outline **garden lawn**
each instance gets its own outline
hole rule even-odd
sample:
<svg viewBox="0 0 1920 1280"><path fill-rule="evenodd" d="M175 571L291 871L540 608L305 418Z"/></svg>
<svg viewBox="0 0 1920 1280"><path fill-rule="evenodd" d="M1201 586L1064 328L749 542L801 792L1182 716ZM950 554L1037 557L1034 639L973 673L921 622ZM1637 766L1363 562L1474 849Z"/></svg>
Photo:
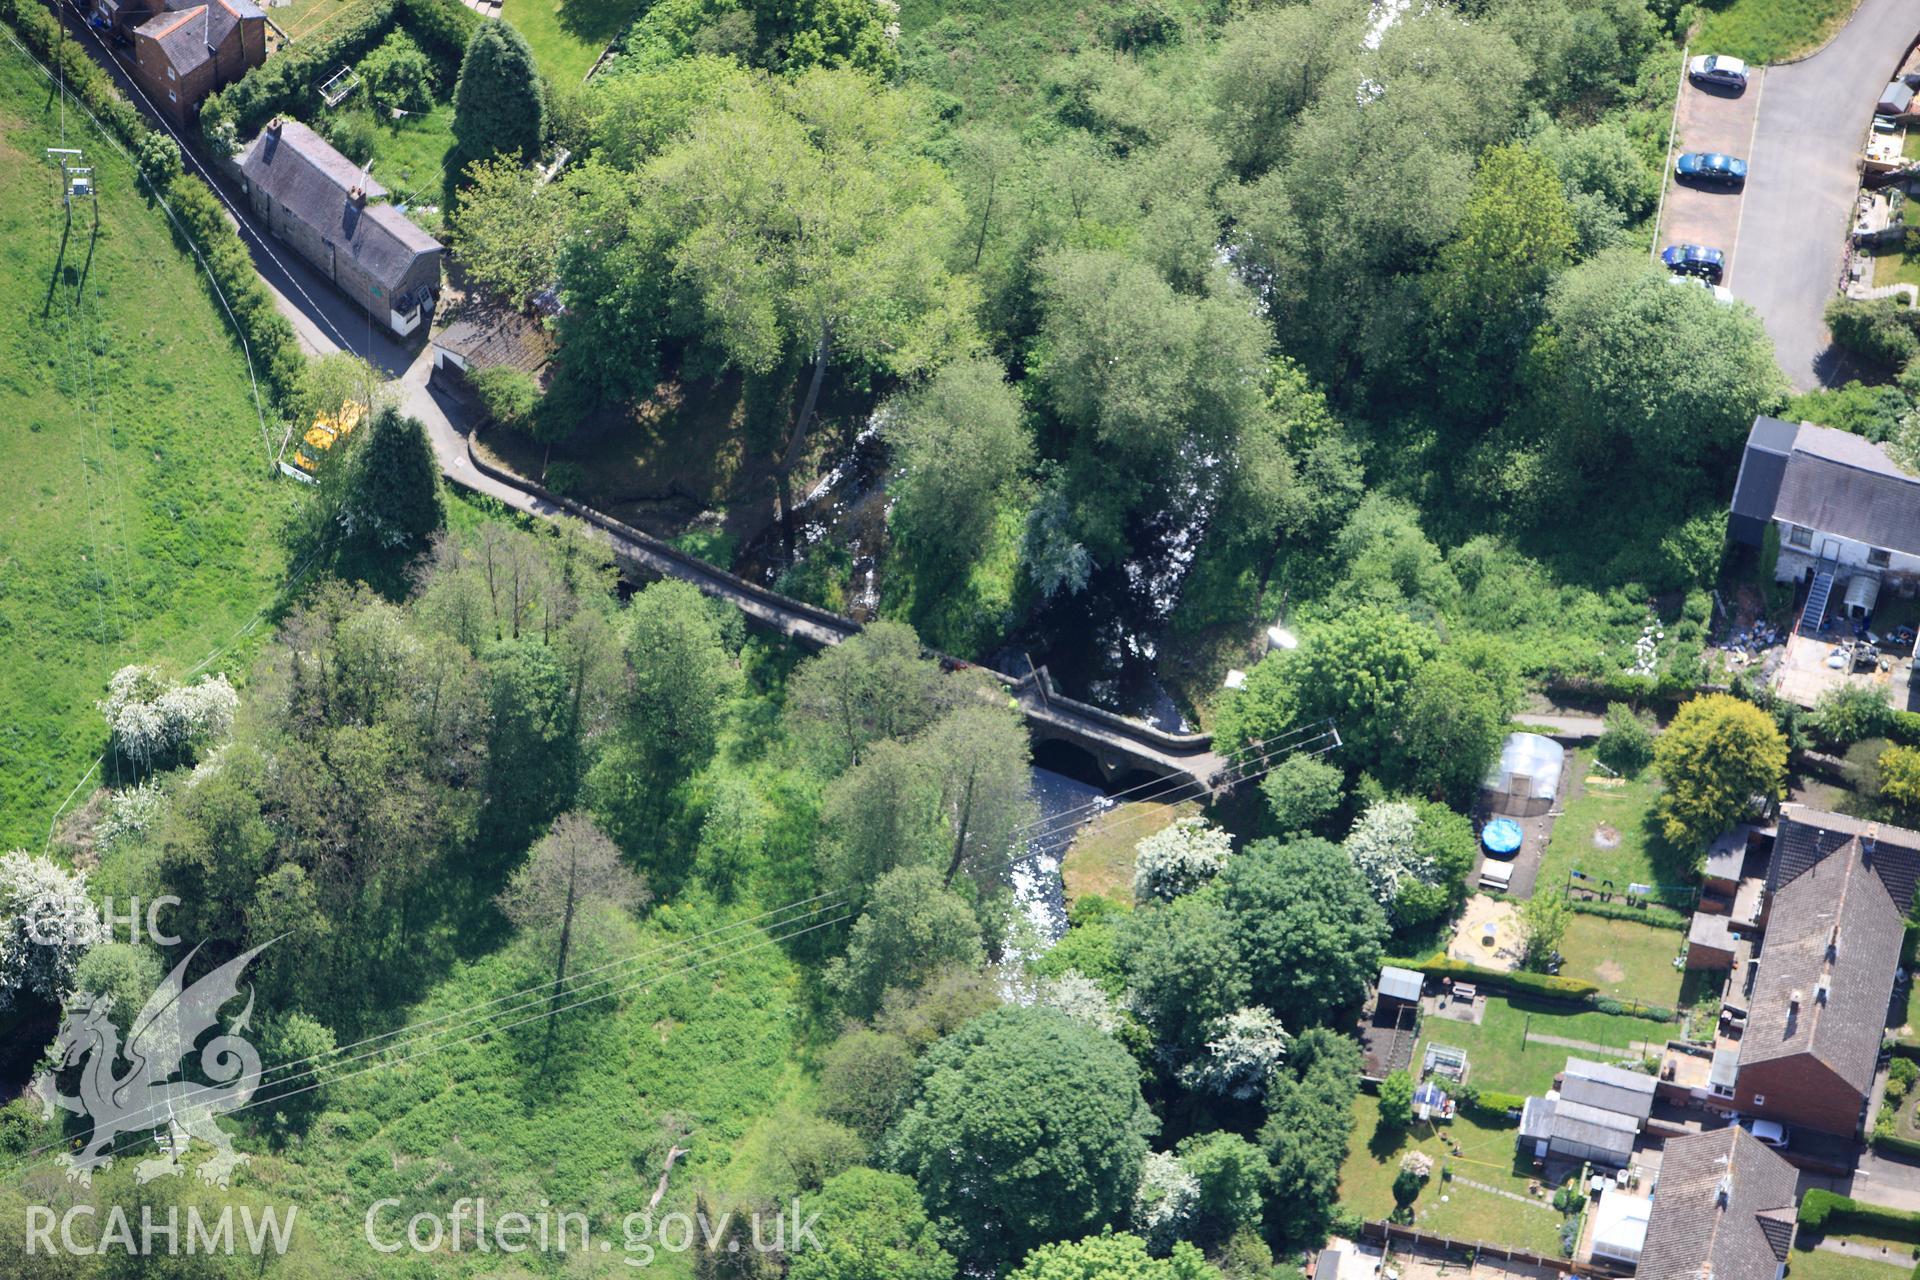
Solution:
<svg viewBox="0 0 1920 1280"><path fill-rule="evenodd" d="M1544 1093L1569 1056L1614 1060L1641 1056L1651 1046L1662 1046L1676 1025L1625 1015L1573 1009L1559 1003L1521 998L1511 999L1485 996L1483 1020L1478 1026L1429 1015L1424 1018L1414 1060L1416 1070L1423 1059L1426 1044L1438 1042L1465 1050L1469 1060L1468 1082L1480 1089L1523 1095ZM1547 1041L1540 1037L1579 1042L1579 1047Z"/></svg>
<svg viewBox="0 0 1920 1280"><path fill-rule="evenodd" d="M1565 810L1555 823L1536 882L1539 891L1563 891L1573 870L1581 870L1592 887L1610 879L1621 896L1631 882L1675 887L1675 903L1690 910L1695 873L1691 858L1684 858L1669 847L1659 833L1654 809L1662 788L1651 772L1626 780L1611 779L1595 765L1590 747L1575 751Z"/></svg>
<svg viewBox="0 0 1920 1280"><path fill-rule="evenodd" d="M190 258L174 246L165 217L135 193L133 167L71 108L66 113L66 145L84 148L98 185L99 236L91 240L92 210L81 207L63 247L63 214L42 148L60 145L59 107L38 70L9 44L0 55L0 228L0 408L0 470L7 496L0 508L0 640L0 847L41 847L56 810L106 745L105 729L93 705L114 670L131 662L159 662L182 673L225 644L274 599L286 565L278 532L303 489L271 477L244 359ZM263 630L244 637L208 668L242 676Z"/></svg>
<svg viewBox="0 0 1920 1280"><path fill-rule="evenodd" d="M326 39L338 27L341 15L362 5L367 0L291 0L287 4L268 9L268 16L287 36L281 47L312 39Z"/></svg>
<svg viewBox="0 0 1920 1280"><path fill-rule="evenodd" d="M1575 912L1560 947L1565 959L1560 975L1596 983L1603 995L1673 1008L1679 998L1684 974L1671 963L1684 946L1685 935L1673 930Z"/></svg>
<svg viewBox="0 0 1920 1280"><path fill-rule="evenodd" d="M1898 247L1886 247L1869 254L1873 264L1872 281L1877 288L1902 283L1920 284L1920 256L1910 256Z"/></svg>
<svg viewBox="0 0 1920 1280"><path fill-rule="evenodd" d="M1757 63L1788 60L1815 50L1833 36L1847 21L1860 0L1707 0L1690 42L1692 52L1727 54Z"/></svg>
<svg viewBox="0 0 1920 1280"><path fill-rule="evenodd" d="M1356 1099L1349 1155L1341 1170L1340 1203L1371 1221L1387 1218L1396 1207L1392 1187L1404 1154L1417 1150L1434 1158L1434 1171L1415 1200L1416 1226L1455 1238L1536 1251L1549 1257L1558 1256L1561 1216L1547 1198L1535 1199L1526 1192L1533 1172L1517 1160L1516 1127L1485 1124L1463 1115L1446 1125L1415 1124L1410 1132L1390 1141L1378 1132L1379 1107L1376 1097L1363 1094ZM1528 1198L1523 1204L1476 1186L1464 1185L1464 1179ZM1462 1149L1459 1157L1452 1155L1442 1138L1449 1137ZM1442 1167L1456 1175L1450 1183L1441 1177Z"/></svg>
<svg viewBox="0 0 1920 1280"><path fill-rule="evenodd" d="M1889 1263L1867 1260L1828 1250L1803 1248L1797 1242L1788 1259L1788 1275L1791 1280L1907 1280L1913 1270L1909 1261L1899 1261Z"/></svg>
<svg viewBox="0 0 1920 1280"><path fill-rule="evenodd" d="M571 87L583 81L607 45L646 7L642 0L504 0L500 16L519 30L533 50L539 70L559 87Z"/></svg>

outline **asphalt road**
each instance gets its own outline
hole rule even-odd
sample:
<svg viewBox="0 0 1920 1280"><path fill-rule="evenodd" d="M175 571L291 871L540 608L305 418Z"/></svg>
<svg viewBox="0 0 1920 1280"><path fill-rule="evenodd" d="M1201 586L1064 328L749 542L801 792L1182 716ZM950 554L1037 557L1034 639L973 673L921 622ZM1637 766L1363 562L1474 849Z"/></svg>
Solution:
<svg viewBox="0 0 1920 1280"><path fill-rule="evenodd" d="M1798 391L1844 381L1848 371L1824 328L1823 314L1838 285L1858 181L1858 161L1876 101L1920 27L1920 0L1864 0L1847 26L1826 48L1802 62L1772 67L1767 72L1754 135L1750 173L1735 254L1740 266L1737 295L1757 309L1774 341L1780 365Z"/></svg>

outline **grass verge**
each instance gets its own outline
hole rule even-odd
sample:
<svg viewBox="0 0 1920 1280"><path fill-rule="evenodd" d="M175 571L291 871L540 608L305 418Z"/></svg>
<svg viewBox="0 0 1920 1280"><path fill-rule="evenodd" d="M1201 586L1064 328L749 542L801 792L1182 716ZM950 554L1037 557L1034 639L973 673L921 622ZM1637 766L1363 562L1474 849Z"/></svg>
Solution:
<svg viewBox="0 0 1920 1280"><path fill-rule="evenodd" d="M1689 43L1696 52L1727 54L1758 64L1792 59L1817 50L1844 26L1860 0L1733 0L1722 3L1703 5L1703 15Z"/></svg>

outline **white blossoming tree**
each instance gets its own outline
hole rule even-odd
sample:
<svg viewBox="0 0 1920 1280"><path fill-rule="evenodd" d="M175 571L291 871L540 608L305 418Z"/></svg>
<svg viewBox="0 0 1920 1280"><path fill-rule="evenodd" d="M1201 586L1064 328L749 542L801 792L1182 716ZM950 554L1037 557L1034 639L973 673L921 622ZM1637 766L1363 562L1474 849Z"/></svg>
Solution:
<svg viewBox="0 0 1920 1280"><path fill-rule="evenodd" d="M1419 816L1413 804L1403 801L1384 801L1371 804L1355 823L1344 844L1346 852L1367 879L1377 901L1390 911L1403 883L1410 880L1433 885L1441 879L1438 867L1419 851Z"/></svg>
<svg viewBox="0 0 1920 1280"><path fill-rule="evenodd" d="M48 858L16 850L0 856L0 1009L10 1008L23 995L57 1001L71 988L76 968L85 952L104 937L98 912L87 895L85 873L67 870Z"/></svg>
<svg viewBox="0 0 1920 1280"><path fill-rule="evenodd" d="M1250 1006L1214 1020L1208 1027L1208 1038L1202 1055L1181 1068L1180 1079L1187 1087L1245 1101L1263 1097L1270 1078L1284 1060L1290 1038L1276 1015L1264 1007Z"/></svg>
<svg viewBox="0 0 1920 1280"><path fill-rule="evenodd" d="M1041 980L1036 989L1036 1003L1057 1009L1108 1034L1115 1032L1120 1024L1120 1014L1114 1002L1095 981L1076 970L1069 970L1058 977Z"/></svg>
<svg viewBox="0 0 1920 1280"><path fill-rule="evenodd" d="M116 671L109 684L108 696L95 704L106 719L115 752L137 768L144 768L227 734L231 729L239 698L223 673L205 677L190 685L170 683L155 667L132 665Z"/></svg>
<svg viewBox="0 0 1920 1280"><path fill-rule="evenodd" d="M1198 1181L1174 1154L1154 1152L1145 1156L1133 1209L1133 1225L1137 1233L1146 1240L1150 1251L1163 1257L1181 1239L1190 1225L1198 1206L1200 1189Z"/></svg>
<svg viewBox="0 0 1920 1280"><path fill-rule="evenodd" d="M1229 833L1210 825L1203 816L1179 820L1137 843L1133 885L1136 901L1168 901L1202 887L1217 875L1232 855Z"/></svg>

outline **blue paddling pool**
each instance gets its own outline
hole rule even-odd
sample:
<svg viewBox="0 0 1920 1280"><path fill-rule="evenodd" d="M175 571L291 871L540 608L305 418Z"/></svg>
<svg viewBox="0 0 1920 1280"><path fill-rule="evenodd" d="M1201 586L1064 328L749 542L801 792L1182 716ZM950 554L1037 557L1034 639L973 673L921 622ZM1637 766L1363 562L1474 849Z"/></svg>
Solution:
<svg viewBox="0 0 1920 1280"><path fill-rule="evenodd" d="M1522 843L1523 833L1518 823L1508 818L1496 818L1486 824L1482 832L1482 840L1488 852L1504 855L1510 855L1517 851Z"/></svg>

